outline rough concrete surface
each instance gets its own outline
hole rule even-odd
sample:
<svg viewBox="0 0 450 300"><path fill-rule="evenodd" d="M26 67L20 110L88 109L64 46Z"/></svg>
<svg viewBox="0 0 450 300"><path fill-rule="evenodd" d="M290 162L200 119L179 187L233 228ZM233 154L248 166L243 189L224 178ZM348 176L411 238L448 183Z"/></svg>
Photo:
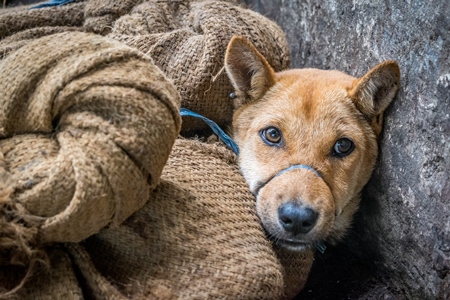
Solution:
<svg viewBox="0 0 450 300"><path fill-rule="evenodd" d="M379 297L375 296L346 297L342 299L450 299L450 182L449 178L450 156L450 1L408 0L355 0L351 1L291 0L245 0L250 7L276 21L285 31L291 46L291 60L294 67L315 67L325 69L337 69L355 76L361 76L377 63L387 59L395 59L400 63L402 73L401 88L396 100L386 113L379 163L372 179L365 191L359 216L345 246L349 253L348 257L356 258L371 270L390 292ZM328 276L316 269L310 280L317 280L317 276ZM337 262L329 261L325 266ZM322 282L322 290L327 287ZM302 299L308 299L304 293Z"/></svg>

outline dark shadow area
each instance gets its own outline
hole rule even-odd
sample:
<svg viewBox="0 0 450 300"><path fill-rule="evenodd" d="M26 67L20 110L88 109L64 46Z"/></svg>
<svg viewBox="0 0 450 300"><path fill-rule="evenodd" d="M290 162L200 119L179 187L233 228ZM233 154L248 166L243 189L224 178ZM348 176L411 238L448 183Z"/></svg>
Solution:
<svg viewBox="0 0 450 300"><path fill-rule="evenodd" d="M295 299L310 300L339 300L343 299L358 300L392 300L396 299L401 300L406 298L397 292L390 290L387 286L382 283L376 270L368 264L366 264L358 258L348 248L347 244L340 244L339 246L333 247L329 247L324 254L316 253L315 260L307 283L304 289Z"/></svg>
<svg viewBox="0 0 450 300"><path fill-rule="evenodd" d="M370 184L364 189L359 212L355 215L354 222L345 239L335 246L329 246L324 254L317 252L315 255L315 260L309 278L305 287L295 299L310 300L400 300L406 299L401 292L393 290L392 288L387 286L382 274L377 266L381 264L382 258L379 252L378 245L367 238L368 236L365 232L367 229L364 225L371 221L374 222L380 217L379 210L379 204L377 200L370 196L370 189L372 185ZM373 177L370 182L374 180Z"/></svg>
<svg viewBox="0 0 450 300"><path fill-rule="evenodd" d="M23 5L27 5L36 3L43 2L43 0L39 1L40 0L7 0L1 2L1 7L13 7Z"/></svg>

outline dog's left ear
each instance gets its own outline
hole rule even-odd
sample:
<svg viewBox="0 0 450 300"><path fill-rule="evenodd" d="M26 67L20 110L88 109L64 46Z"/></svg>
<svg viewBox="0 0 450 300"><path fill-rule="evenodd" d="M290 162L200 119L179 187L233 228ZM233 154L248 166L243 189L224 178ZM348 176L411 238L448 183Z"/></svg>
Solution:
<svg viewBox="0 0 450 300"><path fill-rule="evenodd" d="M377 65L362 77L355 80L349 92L349 95L359 110L367 117L372 120L375 118L381 118L384 111L394 98L399 87L400 79L400 70L396 61L389 60Z"/></svg>
<svg viewBox="0 0 450 300"><path fill-rule="evenodd" d="M236 108L244 104L246 104L259 99L275 84L275 76L273 70L267 61L258 51L253 45L252 43L245 38L240 36L235 36L230 41L227 48L225 58L225 69L234 88L237 101L235 105Z"/></svg>

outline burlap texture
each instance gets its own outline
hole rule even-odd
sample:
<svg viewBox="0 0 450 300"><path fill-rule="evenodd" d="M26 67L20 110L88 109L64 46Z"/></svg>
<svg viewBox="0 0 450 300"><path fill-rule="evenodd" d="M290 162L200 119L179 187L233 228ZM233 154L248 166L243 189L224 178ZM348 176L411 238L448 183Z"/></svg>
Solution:
<svg viewBox="0 0 450 300"><path fill-rule="evenodd" d="M105 34L110 33L115 21L122 16L130 13L134 7L144 2L151 2L160 4L164 2L169 5L177 8L180 6L188 6L193 2L198 2L198 0L184 0L180 1L164 0L152 0L148 1L142 0L126 0L122 1L108 0L89 0L86 2L85 15L85 19L84 26L87 30L101 34ZM150 21L160 26L165 26L159 22L164 20L164 16L159 14L159 21L153 20ZM237 4L240 0L221 0L227 2ZM157 15L152 15L152 17L157 17Z"/></svg>
<svg viewBox="0 0 450 300"><path fill-rule="evenodd" d="M117 226L148 201L149 193L159 182L160 176L180 127L179 107L179 96L173 86L147 56L118 42L97 35L75 32L68 32L42 38L28 44L0 61L0 176L8 181L7 188L0 191L0 264L5 265L30 265L33 260L38 258L34 252L41 245L56 242L78 242L97 232L105 226Z"/></svg>
<svg viewBox="0 0 450 300"><path fill-rule="evenodd" d="M124 0L120 1L110 0L86 0L84 27L88 30L100 34L106 34L110 32L114 22L117 19L121 16L129 13L134 6L144 1L142 0Z"/></svg>
<svg viewBox="0 0 450 300"><path fill-rule="evenodd" d="M42 28L61 27L80 27L84 24L85 3L81 2L82 3L73 3L73 4L42 9L29 9L29 7L23 7L11 10L12 9L0 10L0 41L6 37L13 35L22 31L26 31L30 29L34 29L41 32L46 30Z"/></svg>
<svg viewBox="0 0 450 300"><path fill-rule="evenodd" d="M313 259L312 251L297 253L274 247L267 240L255 212L254 200L236 165L236 156L221 144L207 144L190 140L177 140L167 165L163 172L161 184L150 195L150 201L117 228L108 228L82 242L81 246L76 244L68 244L48 250L50 254L50 267L32 276L13 297L40 299L55 299L62 295L77 300L81 288L84 297L91 299L272 299L293 298L302 288L307 278ZM19 281L17 275L26 272L23 268L11 266L0 271L0 282L9 283ZM56 263L53 253L59 253ZM74 272L79 280L74 282ZM66 258L68 253L72 261Z"/></svg>
<svg viewBox="0 0 450 300"><path fill-rule="evenodd" d="M114 23L112 31L108 36L126 43L152 56L156 64L171 78L181 94L183 107L193 110L213 120L220 125L225 126L230 123L233 111L232 101L229 96L233 89L223 68L225 50L232 36L239 35L247 37L266 58L273 68L278 71L289 67L289 48L283 32L276 24L263 16L252 11L223 1L186 1L181 3L166 1L147 1L131 9L129 14L123 16ZM187 117L183 119L183 132L205 129L205 124L193 118Z"/></svg>
<svg viewBox="0 0 450 300"><path fill-rule="evenodd" d="M0 42L0 57L9 51L20 48L30 39L68 30L76 30L98 33L123 42L151 56L167 76L172 79L182 98L181 106L199 113L213 120L221 126L227 126L231 121L233 109L229 95L233 89L223 68L224 54L229 41L233 35L241 35L247 37L266 58L276 72L289 67L289 48L284 33L275 23L257 13L239 6L236 0L220 1L167 1L153 0L149 1L137 0L118 1L114 0L84 0L62 6L32 10L21 10L8 14L0 14L0 38L9 37ZM204 123L186 116L183 125L183 133L207 129Z"/></svg>
<svg viewBox="0 0 450 300"><path fill-rule="evenodd" d="M46 250L48 255L48 267L43 267L39 268L39 272L34 274L34 276L30 276L23 286L12 294L4 293L5 289L10 290L17 286L27 272L27 269L21 266L10 265L6 266L0 266L0 299L16 300L21 299L46 300L61 299L76 299L84 299L83 291L77 277L69 256L62 247L56 246Z"/></svg>
<svg viewBox="0 0 450 300"><path fill-rule="evenodd" d="M285 295L291 298L301 289L306 280L312 261L312 252L294 253L277 249L275 253L265 235L255 212L255 201L237 168L234 154L222 145L210 145L188 140L177 140L170 158L163 172L161 185L152 192L146 205L127 220L118 228L104 230L82 243L89 253L94 264L104 276L110 278L123 294L133 299L278 299Z"/></svg>

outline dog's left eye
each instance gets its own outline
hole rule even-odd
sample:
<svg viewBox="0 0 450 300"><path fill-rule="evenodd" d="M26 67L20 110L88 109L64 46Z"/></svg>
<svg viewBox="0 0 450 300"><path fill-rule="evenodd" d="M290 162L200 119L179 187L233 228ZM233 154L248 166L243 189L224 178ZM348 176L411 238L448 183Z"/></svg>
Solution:
<svg viewBox="0 0 450 300"><path fill-rule="evenodd" d="M333 148L333 153L335 156L342 157L349 155L354 149L354 142L347 138L342 138L338 140L337 140Z"/></svg>
<svg viewBox="0 0 450 300"><path fill-rule="evenodd" d="M270 127L263 129L260 133L261 137L265 143L271 146L279 146L282 140L282 136L281 132L278 128L274 127Z"/></svg>

